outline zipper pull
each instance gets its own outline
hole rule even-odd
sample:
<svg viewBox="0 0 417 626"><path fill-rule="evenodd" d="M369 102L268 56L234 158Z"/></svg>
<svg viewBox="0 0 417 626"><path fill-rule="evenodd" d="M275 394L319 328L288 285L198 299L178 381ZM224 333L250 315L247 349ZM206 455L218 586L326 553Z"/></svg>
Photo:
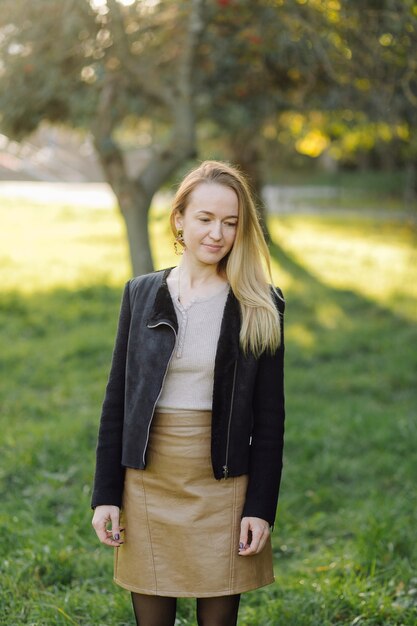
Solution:
<svg viewBox="0 0 417 626"><path fill-rule="evenodd" d="M229 472L228 467L229 466L225 465L223 467L223 473L224 479L227 479L228 477Z"/></svg>

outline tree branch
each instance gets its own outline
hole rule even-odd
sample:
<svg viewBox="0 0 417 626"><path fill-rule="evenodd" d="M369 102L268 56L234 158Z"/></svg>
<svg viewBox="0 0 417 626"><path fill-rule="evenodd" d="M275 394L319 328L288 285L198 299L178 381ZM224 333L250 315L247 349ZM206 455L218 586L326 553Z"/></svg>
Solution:
<svg viewBox="0 0 417 626"><path fill-rule="evenodd" d="M417 107L417 95L413 91L411 86L411 82L415 79L416 73L414 68L410 68L404 76L401 82L401 85L405 96L409 102L412 106Z"/></svg>
<svg viewBox="0 0 417 626"><path fill-rule="evenodd" d="M194 95L193 89L196 51L204 26L203 12L206 0L190 0L190 10L184 44L177 66L175 97L170 109L173 120L173 127L169 141L154 152L154 157L140 174L143 183L147 189L158 188L163 181L172 173L185 158L192 156L195 152L195 128Z"/></svg>
<svg viewBox="0 0 417 626"><path fill-rule="evenodd" d="M106 177L118 198L122 197L123 192L131 182L129 180L121 148L115 140L113 135L113 131L118 121L115 111L116 102L118 87L118 80L113 76L107 76L99 97L99 101L96 118L91 126L91 130L94 140L94 144Z"/></svg>
<svg viewBox="0 0 417 626"><path fill-rule="evenodd" d="M123 66L139 86L144 95L153 100L169 107L173 106L173 96L172 91L168 85L162 85L155 75L155 74L145 69L144 65L139 63L137 58L134 57L128 43L121 6L116 0L107 0L108 7L110 8L113 28L113 34L114 40L120 52L119 56Z"/></svg>

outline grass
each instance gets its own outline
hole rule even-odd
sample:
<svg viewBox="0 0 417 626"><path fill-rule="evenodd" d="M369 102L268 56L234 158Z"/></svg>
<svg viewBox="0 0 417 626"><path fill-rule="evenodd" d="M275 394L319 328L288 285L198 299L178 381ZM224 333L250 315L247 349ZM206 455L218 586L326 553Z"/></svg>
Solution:
<svg viewBox="0 0 417 626"><path fill-rule="evenodd" d="M276 526L273 535L276 584L242 596L239 626L326 626L343 624L354 626L414 626L417 622L415 454L417 439L415 382L417 370L417 287L416 230L411 223L319 216L290 215L272 219L274 277L286 294L286 378L287 416L285 466ZM122 223L115 212L71 206L41 207L26 203L0 205L2 286L0 296L1 357L1 449L0 624L17 625L133 626L129 594L112 583L112 552L99 545L91 528L90 495L98 419L110 357L122 285L129 273ZM152 231L158 267L176 263L167 234L164 211L153 213ZM193 601L180 600L177 625L195 625Z"/></svg>

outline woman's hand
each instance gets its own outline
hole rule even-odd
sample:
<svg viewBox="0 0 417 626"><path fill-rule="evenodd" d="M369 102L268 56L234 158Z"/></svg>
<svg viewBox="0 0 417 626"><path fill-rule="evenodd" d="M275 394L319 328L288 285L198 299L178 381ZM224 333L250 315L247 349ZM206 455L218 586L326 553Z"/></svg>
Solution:
<svg viewBox="0 0 417 626"><path fill-rule="evenodd" d="M239 543L239 555L244 556L250 556L261 552L265 545L270 534L270 530L268 522L260 518L254 517L244 517L241 521L241 529Z"/></svg>
<svg viewBox="0 0 417 626"><path fill-rule="evenodd" d="M112 505L100 505L95 508L92 524L99 539L102 543L112 547L119 547L123 542L120 538L120 533L125 529L120 529L119 523L120 515L120 511L119 507ZM106 528L108 523L111 523L111 530Z"/></svg>

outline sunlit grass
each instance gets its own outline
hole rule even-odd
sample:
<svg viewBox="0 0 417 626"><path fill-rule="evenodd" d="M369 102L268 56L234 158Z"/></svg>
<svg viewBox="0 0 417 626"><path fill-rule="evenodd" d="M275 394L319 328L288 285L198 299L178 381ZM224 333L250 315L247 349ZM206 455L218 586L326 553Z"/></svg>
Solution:
<svg viewBox="0 0 417 626"><path fill-rule="evenodd" d="M124 220L115 206L113 210L93 208L86 206L77 207L69 205L49 205L41 206L23 201L17 202L0 198L0 219L2 226L0 230L0 265L2 273L1 290L7 291L12 289L27 293L49 290L59 287L75 288L91 284L104 283L110 285L119 284L131 275L130 259L126 243ZM154 241L154 255L156 267L177 264L168 225L169 207L154 209L155 217L150 226Z"/></svg>
<svg viewBox="0 0 417 626"><path fill-rule="evenodd" d="M402 223L373 219L339 217L325 218L321 216L298 215L274 217L271 221L271 235L304 266L321 281L332 287L351 290L393 310L400 311L410 319L417 320L417 312L415 304L417 300L417 227L415 223Z"/></svg>
<svg viewBox="0 0 417 626"><path fill-rule="evenodd" d="M0 232L1 264L4 275L2 281L2 290L16 289L28 293L52 289L62 285L71 289L81 285L103 282L110 284L119 284L129 271L128 256L124 240L124 225L116 211L94 209L86 207L58 206L47 205L42 207L22 202L17 206L9 206L4 200L0 208L0 217L3 227Z"/></svg>
<svg viewBox="0 0 417 626"><path fill-rule="evenodd" d="M66 205L40 205L0 198L0 219L3 226L0 232L0 265L2 272L1 291L16 290L27 293L48 290L61 286L71 288L100 283L117 286L131 275L129 255L127 248L124 221L115 206L113 210ZM330 286L351 289L394 310L400 309L411 319L416 319L417 313L414 304L417 294L417 230L415 224L346 217L324 217L308 215L283 215L270 218L270 227L273 238L299 262L309 267L309 271ZM153 207L150 228L155 266L159 268L177 264L179 259L174 253L168 219L170 206ZM293 281L284 268L273 263L275 282L285 290Z"/></svg>

